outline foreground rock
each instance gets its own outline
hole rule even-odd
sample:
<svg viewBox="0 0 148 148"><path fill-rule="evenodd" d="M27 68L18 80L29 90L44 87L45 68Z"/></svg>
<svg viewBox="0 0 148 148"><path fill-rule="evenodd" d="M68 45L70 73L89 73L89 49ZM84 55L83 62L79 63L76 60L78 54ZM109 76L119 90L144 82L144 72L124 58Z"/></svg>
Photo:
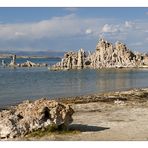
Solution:
<svg viewBox="0 0 148 148"><path fill-rule="evenodd" d="M101 68L113 68L136 67L148 67L148 55L139 53L135 53L130 50L126 45L120 42L116 42L115 45L114 45L103 39L100 39L96 47L96 48L95 52L86 54L86 52L82 49L81 49L77 52L70 52L66 53L61 61L49 68L49 69L54 70L64 70L75 69L92 68L96 69Z"/></svg>
<svg viewBox="0 0 148 148"><path fill-rule="evenodd" d="M69 125L69 131L78 131L74 133L46 133L39 136L34 134L29 137L24 137L20 139L14 139L17 140L31 140L62 141L72 141L76 140L82 141L86 140L87 141L106 141L110 140L113 141L120 140L118 141L125 140L127 141L132 140L148 140L148 88L142 89L134 89L126 91L109 92L98 94L91 96L85 96L69 98L63 98L63 101L60 102L71 103L72 108L75 110L73 117L74 120L73 123Z"/></svg>
<svg viewBox="0 0 148 148"><path fill-rule="evenodd" d="M20 137L18 136L23 136L33 131L35 131L39 129L45 129L50 126L57 128L60 126L64 127L66 128L73 120L72 121L72 116L74 112L72 108L68 105L63 104L55 101L50 101L45 99L41 99L31 103L28 101L22 103L17 106L13 107L9 110L4 110L0 112L0 138L2 139Z"/></svg>

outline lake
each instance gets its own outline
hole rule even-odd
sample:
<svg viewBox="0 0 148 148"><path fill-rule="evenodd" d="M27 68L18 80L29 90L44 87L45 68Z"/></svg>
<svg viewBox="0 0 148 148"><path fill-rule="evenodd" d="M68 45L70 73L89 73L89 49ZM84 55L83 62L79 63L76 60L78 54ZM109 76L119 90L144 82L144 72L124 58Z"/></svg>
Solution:
<svg viewBox="0 0 148 148"><path fill-rule="evenodd" d="M27 99L30 100L38 99L42 97L46 97L50 98L74 96L85 95L102 92L120 90L124 90L132 88L148 87L148 69L105 69L95 70L89 69L81 70L59 71L48 71L47 67L35 68L15 68L17 69L10 68L6 68L0 67L0 108L11 104L15 104ZM47 63L51 65L59 61L59 59L28 59L34 62L41 63ZM23 62L27 59L19 59L19 62Z"/></svg>

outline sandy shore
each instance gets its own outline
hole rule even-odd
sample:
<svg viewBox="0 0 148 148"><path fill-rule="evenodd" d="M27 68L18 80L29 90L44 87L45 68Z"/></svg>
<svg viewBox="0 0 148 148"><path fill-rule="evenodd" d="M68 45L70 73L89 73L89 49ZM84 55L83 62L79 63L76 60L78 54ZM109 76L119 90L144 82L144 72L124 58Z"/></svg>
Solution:
<svg viewBox="0 0 148 148"><path fill-rule="evenodd" d="M79 140L83 141L84 140L91 141L96 140L94 141L123 140L148 140L148 88L143 89L136 89L127 91L115 92L106 93L89 96L85 96L73 98L64 98L59 101L67 103L71 105L75 111L73 117L74 121L69 127L70 130L74 130L79 131L74 133L60 134L53 133L47 134L41 137L32 137L20 139L18 140L67 140L65 141L72 140Z"/></svg>

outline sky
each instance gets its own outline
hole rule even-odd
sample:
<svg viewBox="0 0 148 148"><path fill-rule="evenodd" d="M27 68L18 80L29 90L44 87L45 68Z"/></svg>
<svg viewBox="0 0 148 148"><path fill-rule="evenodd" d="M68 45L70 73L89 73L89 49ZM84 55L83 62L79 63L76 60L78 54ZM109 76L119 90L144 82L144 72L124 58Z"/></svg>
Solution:
<svg viewBox="0 0 148 148"><path fill-rule="evenodd" d="M102 8L98 7L94 8L81 8L83 7L75 8L69 7L63 8L56 8L50 7L46 8L28 7L29 8L21 7L17 8L13 7L9 8L5 7L0 7L0 51L60 51L77 50L81 48L87 50L94 51L97 43L99 39L103 37L108 41L114 43L118 41L125 43L128 47L130 49L134 51L144 52L148 52L148 8L124 8L120 7L116 8Z"/></svg>

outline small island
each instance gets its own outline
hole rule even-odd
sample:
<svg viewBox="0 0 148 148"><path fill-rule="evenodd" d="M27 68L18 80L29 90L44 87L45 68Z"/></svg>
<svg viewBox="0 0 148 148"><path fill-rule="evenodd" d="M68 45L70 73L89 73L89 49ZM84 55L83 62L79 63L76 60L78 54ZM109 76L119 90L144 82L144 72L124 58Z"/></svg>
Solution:
<svg viewBox="0 0 148 148"><path fill-rule="evenodd" d="M7 56L2 56L0 57L7 58L5 57L10 58L12 58L11 62L7 64L6 65L4 58L2 61L2 66L5 67L14 67L12 68L21 67L46 67L49 65L46 63L35 63L29 60L25 61L27 62L22 63L18 63L16 62L16 58L23 58L27 59L25 58L29 59L32 57L24 56L18 56L18 57L14 54L15 55ZM41 55L40 57L34 56L31 58L41 58Z"/></svg>

